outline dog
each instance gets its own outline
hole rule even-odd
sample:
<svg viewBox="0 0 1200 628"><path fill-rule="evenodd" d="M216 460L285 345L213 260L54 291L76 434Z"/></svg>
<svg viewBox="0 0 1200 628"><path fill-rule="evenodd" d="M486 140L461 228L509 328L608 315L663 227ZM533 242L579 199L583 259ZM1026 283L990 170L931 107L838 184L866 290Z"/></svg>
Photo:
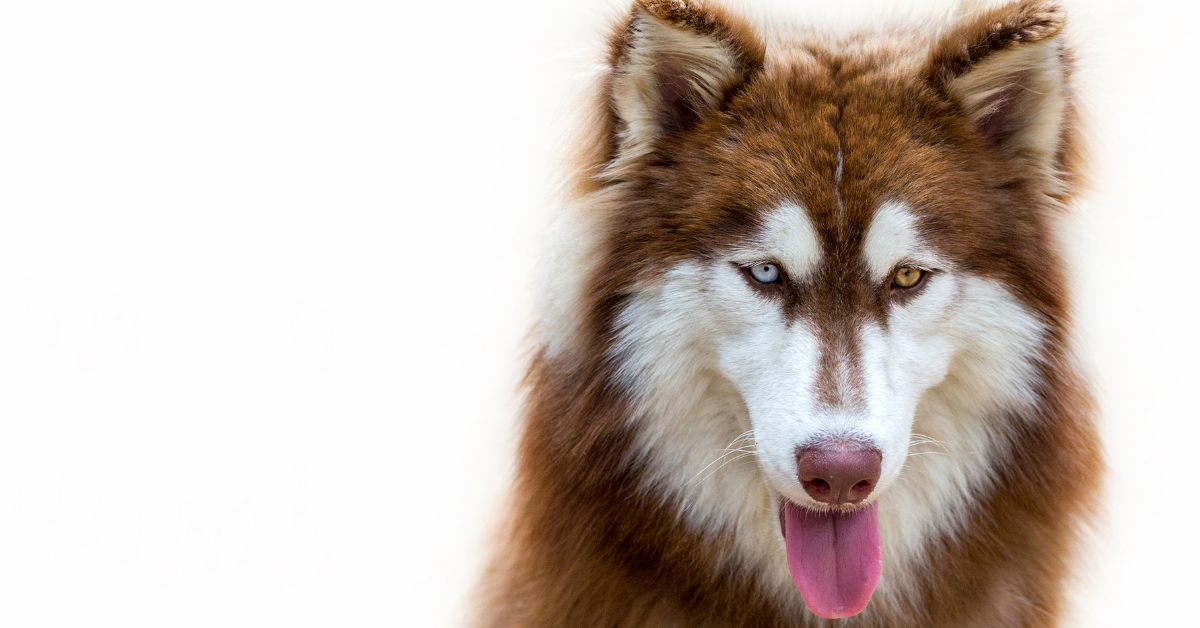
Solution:
<svg viewBox="0 0 1200 628"><path fill-rule="evenodd" d="M697 0L638 0L615 29L568 205L554 226L551 247L540 263L541 287L511 510L481 584L478 625L485 628L807 626L948 627L1054 627L1064 615L1064 587L1099 491L1103 467L1090 392L1073 355L1067 275L1056 227L1083 185L1084 156L1063 9L1043 0L965 11L943 23L833 35L800 27L764 24Z"/></svg>

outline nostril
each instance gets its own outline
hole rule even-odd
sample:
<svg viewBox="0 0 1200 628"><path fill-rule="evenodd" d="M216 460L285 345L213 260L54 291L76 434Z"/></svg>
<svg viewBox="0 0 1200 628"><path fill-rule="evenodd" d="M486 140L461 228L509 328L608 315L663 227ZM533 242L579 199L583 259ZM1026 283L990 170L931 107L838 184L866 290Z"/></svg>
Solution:
<svg viewBox="0 0 1200 628"><path fill-rule="evenodd" d="M816 501L832 504L855 503L862 501L872 492L880 474L882 453L867 444L855 441L837 441L798 449L796 454L798 478L806 492Z"/></svg>
<svg viewBox="0 0 1200 628"><path fill-rule="evenodd" d="M828 495L833 491L829 484L829 483L822 479L818 478L803 483L807 493L815 497L818 495Z"/></svg>

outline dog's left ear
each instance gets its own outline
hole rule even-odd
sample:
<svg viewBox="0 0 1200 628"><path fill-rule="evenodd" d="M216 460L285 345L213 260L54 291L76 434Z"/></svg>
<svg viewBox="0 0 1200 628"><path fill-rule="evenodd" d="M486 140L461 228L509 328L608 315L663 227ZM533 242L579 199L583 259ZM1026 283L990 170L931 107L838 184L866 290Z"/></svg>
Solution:
<svg viewBox="0 0 1200 628"><path fill-rule="evenodd" d="M664 139L691 129L722 106L752 75L763 63L764 51L745 24L716 7L711 7L698 0L636 0L625 26L612 38L607 94L615 162L627 163L649 153Z"/></svg>
<svg viewBox="0 0 1200 628"><path fill-rule="evenodd" d="M931 52L927 67L927 81L957 104L985 142L1011 159L1052 180L1063 175L1069 118L1072 108L1067 82L1069 63L1060 35L1066 16L1057 4L1040 0L1023 1L966 16L941 38Z"/></svg>

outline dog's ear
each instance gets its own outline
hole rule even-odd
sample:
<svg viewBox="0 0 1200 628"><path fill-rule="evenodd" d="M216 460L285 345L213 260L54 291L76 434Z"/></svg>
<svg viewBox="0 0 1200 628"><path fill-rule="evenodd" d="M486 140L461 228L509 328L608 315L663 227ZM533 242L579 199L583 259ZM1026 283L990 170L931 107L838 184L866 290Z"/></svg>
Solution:
<svg viewBox="0 0 1200 628"><path fill-rule="evenodd" d="M1041 0L1024 0L1007 6L969 12L942 36L930 53L927 69L927 81L957 105L987 144L1037 173L1054 179L1064 174L1070 117L1073 110L1068 87L1069 61L1059 34L1066 19L1062 9L1054 3Z"/></svg>
<svg viewBox="0 0 1200 628"><path fill-rule="evenodd" d="M650 152L659 140L688 130L718 109L762 66L764 51L743 23L720 11L689 0L638 0L625 24L612 38L607 96L615 161L627 163Z"/></svg>

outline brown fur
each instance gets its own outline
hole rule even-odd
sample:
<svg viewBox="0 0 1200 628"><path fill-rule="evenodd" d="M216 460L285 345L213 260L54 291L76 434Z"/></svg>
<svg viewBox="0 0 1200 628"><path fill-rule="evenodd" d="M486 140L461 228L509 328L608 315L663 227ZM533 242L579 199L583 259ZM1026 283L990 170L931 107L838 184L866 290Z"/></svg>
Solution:
<svg viewBox="0 0 1200 628"><path fill-rule="evenodd" d="M854 349L829 317L853 316L882 321L889 294L868 281L858 255L874 207L887 198L903 198L920 212L922 234L964 270L1001 281L1050 326L1037 397L1040 401L1033 421L1012 420L1011 455L999 465L994 490L974 504L962 536L938 538L927 546L927 570L916 574L901 603L840 621L846 626L1053 626L1063 607L1063 588L1080 523L1094 502L1102 467L1087 388L1072 368L1068 347L1069 307L1063 268L1052 234L1053 215L1078 189L1080 156L1072 99L1052 173L1057 185L1047 190L1041 174L980 134L949 90L953 80L993 54L1058 34L1064 21L1061 9L1033 0L970 17L936 37L908 34L876 43L872 33L832 42L799 37L788 54L772 60L750 26L719 10L686 1L644 1L613 35L607 91L621 66L639 10L700 34L716 37L736 51L743 79L708 110L702 101L685 101L688 111L636 166L613 173L604 167L618 158L621 118L605 103L595 141L588 143L578 194L607 191L619 198L588 294L587 317L570 356L537 355L531 364L512 513L498 556L483 578L482 627L782 626L825 625L804 609L798 592L789 600L769 594L760 577L736 560L732 532L701 535L678 520L676 504L639 480L642 464L627 455L631 442L628 393L618 382L610 354L615 316L638 281L688 258L707 257L754 232L762 211L788 197L804 201L829 258L820 275L805 285L781 286L776 295L787 310L814 316L831 341ZM831 187L839 151L844 157L841 185Z"/></svg>

